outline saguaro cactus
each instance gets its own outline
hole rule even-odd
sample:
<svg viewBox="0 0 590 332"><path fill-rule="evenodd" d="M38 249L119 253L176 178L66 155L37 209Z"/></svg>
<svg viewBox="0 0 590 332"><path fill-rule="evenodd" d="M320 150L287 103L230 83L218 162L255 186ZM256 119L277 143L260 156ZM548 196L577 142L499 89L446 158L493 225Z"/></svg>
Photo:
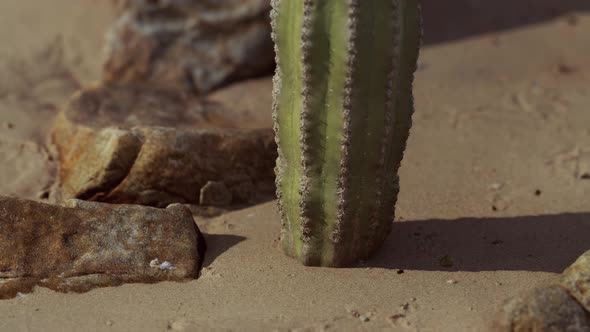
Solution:
<svg viewBox="0 0 590 332"><path fill-rule="evenodd" d="M381 245L390 231L399 190L398 169L404 153L413 111L412 83L417 60L421 33L418 0L272 0L272 21L277 63L274 85L274 113L276 137L279 148L277 164L277 189L283 226L281 237L282 245L287 254L296 258L305 265L342 266L367 258Z"/></svg>

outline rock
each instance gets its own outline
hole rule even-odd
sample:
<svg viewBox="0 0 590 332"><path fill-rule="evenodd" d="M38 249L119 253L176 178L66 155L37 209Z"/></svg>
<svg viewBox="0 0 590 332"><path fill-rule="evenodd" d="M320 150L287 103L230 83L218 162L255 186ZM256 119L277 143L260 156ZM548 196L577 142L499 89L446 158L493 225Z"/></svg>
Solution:
<svg viewBox="0 0 590 332"><path fill-rule="evenodd" d="M207 206L226 206L230 204L232 199L232 194L227 188L224 183L220 182L209 181L201 188L200 197L200 204Z"/></svg>
<svg viewBox="0 0 590 332"><path fill-rule="evenodd" d="M0 197L0 289L0 299L13 298L19 293L28 293L37 285L62 292L85 292L97 287L116 286L125 283L153 283L161 281L183 281L198 278L205 252L205 242L188 209L180 205L172 205L164 209L126 205L112 205L74 200L67 201L64 206L56 206L24 200ZM172 263L175 269L150 268L150 262L155 258Z"/></svg>
<svg viewBox="0 0 590 332"><path fill-rule="evenodd" d="M274 65L274 55L269 17L270 7L269 0L137 0L119 0L115 2L120 16L109 32L106 50L107 57L103 70L103 77L106 81L125 83L150 82L184 89L199 93L207 92L226 83L271 72Z"/></svg>
<svg viewBox="0 0 590 332"><path fill-rule="evenodd" d="M273 129L263 128L255 122L246 122L237 112L229 112L231 116L227 116L223 106L218 103L192 97L185 93L172 90L142 86L118 85L105 84L88 88L77 93L58 117L52 133L52 138L60 157L59 187L58 194L62 199L75 198L113 203L139 204L164 207L171 203L210 204L214 205L256 203L274 197L274 166L277 155ZM210 188L205 188L209 182L223 183L229 193L214 194L217 201L211 201ZM270 119L270 109L265 111Z"/></svg>
<svg viewBox="0 0 590 332"><path fill-rule="evenodd" d="M516 297L506 302L502 310L500 317L496 322L496 330L501 331L590 331L590 250L581 256L568 268L564 272L554 285L535 289L527 295Z"/></svg>
<svg viewBox="0 0 590 332"><path fill-rule="evenodd" d="M454 265L452 257L448 255L444 255L446 256L442 256L439 260L439 263L441 267L450 268Z"/></svg>
<svg viewBox="0 0 590 332"><path fill-rule="evenodd" d="M40 199L38 193L47 191L54 181L55 170L49 159L49 155L43 147L31 141L23 140L16 140L0 137L0 159L2 163L2 170L0 173L0 195L21 197L31 199Z"/></svg>
<svg viewBox="0 0 590 332"><path fill-rule="evenodd" d="M272 95L273 85L271 77L237 83L210 93L207 97L207 104L209 108L215 107L218 114L222 114L225 120L230 119L238 126L244 128L272 128L274 124L272 118ZM220 117L215 112L209 111L209 118Z"/></svg>
<svg viewBox="0 0 590 332"><path fill-rule="evenodd" d="M559 283L568 290L571 295L590 313L590 251L588 251L582 255L568 268L564 272L561 276Z"/></svg>
<svg viewBox="0 0 590 332"><path fill-rule="evenodd" d="M540 331L552 331L556 332L565 331L590 331L590 320L588 314L580 304L563 288L559 286L554 285L548 287L538 288L525 295L516 297L505 302L498 317L494 322L493 331Z"/></svg>

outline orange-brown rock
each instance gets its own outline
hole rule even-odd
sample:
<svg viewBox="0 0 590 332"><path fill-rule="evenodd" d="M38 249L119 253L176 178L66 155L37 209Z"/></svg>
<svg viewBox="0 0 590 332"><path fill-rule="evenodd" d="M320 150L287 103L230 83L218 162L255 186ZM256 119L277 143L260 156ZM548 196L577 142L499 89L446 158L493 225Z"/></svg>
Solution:
<svg viewBox="0 0 590 332"><path fill-rule="evenodd" d="M0 299L12 298L19 293L28 293L37 285L63 292L84 292L97 287L116 286L125 283L153 283L161 281L184 281L198 278L205 252L205 242L188 209L180 205L172 205L164 209L126 205L112 205L74 200L67 201L65 206L56 206L19 199L0 197Z"/></svg>
<svg viewBox="0 0 590 332"><path fill-rule="evenodd" d="M62 199L76 198L114 203L130 203L163 207L173 203L205 203L211 206L252 203L272 198L274 194L274 168L276 153L273 130L269 127L271 110L255 110L243 107L244 113L232 111L217 101L197 99L186 93L153 87L108 84L86 88L75 95L57 119L52 135L60 157L60 176L59 195ZM227 193L202 189L210 182L221 184L227 189ZM245 111L269 115L248 116Z"/></svg>
<svg viewBox="0 0 590 332"><path fill-rule="evenodd" d="M269 11L270 13L270 0L217 0L213 1L187 0L157 0L153 1L137 0L120 0L115 1L119 17L111 29L107 43L107 59L104 65L103 76L106 81L125 83L151 82L184 89L199 93L203 93L229 82L270 72L274 65L274 54L270 34Z"/></svg>

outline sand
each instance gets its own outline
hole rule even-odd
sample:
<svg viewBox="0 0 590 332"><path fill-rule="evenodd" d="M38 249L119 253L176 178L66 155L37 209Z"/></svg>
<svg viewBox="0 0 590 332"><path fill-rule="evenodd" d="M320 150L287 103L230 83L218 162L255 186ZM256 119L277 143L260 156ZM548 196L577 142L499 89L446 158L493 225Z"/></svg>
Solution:
<svg viewBox="0 0 590 332"><path fill-rule="evenodd" d="M500 25L500 29L478 28L469 33L427 39L417 76L415 121L401 173L401 191L394 230L378 256L353 269L304 268L282 254L277 247L279 222L273 202L210 219L196 219L206 236L209 250L202 279L182 284L132 285L101 289L84 294L58 294L43 288L18 299L0 302L0 331L99 331L305 330L483 331L503 299L551 280L590 246L586 243L590 229L590 180L583 180L590 175L590 42L586 36L590 28L590 15L581 13L576 16L541 16L531 25ZM13 0L0 0L0 42L11 47L0 48L0 176L0 193L36 199L51 183L55 168L45 139L56 111L73 89L99 78L98 57L103 29L113 17L108 6L88 0L57 0L44 4ZM250 107L270 107L270 79L256 82L254 91L262 97L248 99Z"/></svg>

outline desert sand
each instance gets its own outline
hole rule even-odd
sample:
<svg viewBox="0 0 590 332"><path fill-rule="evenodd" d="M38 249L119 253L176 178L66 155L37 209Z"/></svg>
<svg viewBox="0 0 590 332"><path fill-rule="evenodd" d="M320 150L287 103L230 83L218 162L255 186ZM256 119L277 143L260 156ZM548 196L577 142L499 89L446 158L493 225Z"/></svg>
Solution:
<svg viewBox="0 0 590 332"><path fill-rule="evenodd" d="M568 9L526 20L526 26L508 22L493 30L473 18L474 29L459 30L452 19L447 30L426 23L426 39L415 84L416 110L414 124L401 172L401 190L393 232L378 256L352 269L307 268L284 256L277 247L279 222L274 201L211 219L196 218L209 246L202 278L186 283L135 284L94 290L85 294L59 294L45 289L0 303L0 331L107 331L306 330L484 331L503 300L551 280L590 246L587 240L590 229L590 106L590 39L590 16L569 0ZM0 101L0 194L45 200L56 170L47 138L54 115L73 91L99 78L103 32L114 16L108 4L87 0L57 0L46 2L0 0ZM270 108L270 77L253 83L260 98L248 97L249 108ZM219 97L240 103L240 96L220 93Z"/></svg>

